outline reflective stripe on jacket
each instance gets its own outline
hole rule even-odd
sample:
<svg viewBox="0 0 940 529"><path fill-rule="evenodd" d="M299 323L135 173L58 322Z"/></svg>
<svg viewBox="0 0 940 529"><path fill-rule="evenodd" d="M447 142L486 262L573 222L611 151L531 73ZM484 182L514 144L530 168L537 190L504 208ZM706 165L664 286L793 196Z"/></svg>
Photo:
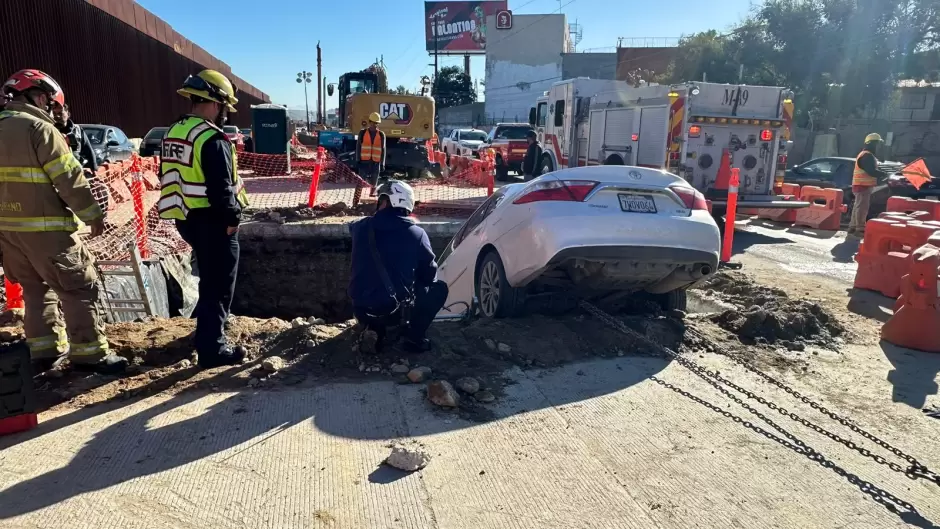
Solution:
<svg viewBox="0 0 940 529"><path fill-rule="evenodd" d="M62 135L55 127L52 118L44 111L26 103L10 102L0 114L0 231L34 232L53 231L75 232L79 225L76 216L82 221L88 223L101 219L105 215L94 198L82 169Z"/></svg>
<svg viewBox="0 0 940 529"><path fill-rule="evenodd" d="M872 153L863 150L856 158L852 182L852 186L872 187L877 185L877 179L862 168L859 164L859 161L864 155Z"/></svg>
<svg viewBox="0 0 940 529"><path fill-rule="evenodd" d="M369 130L365 128L360 137L360 161L371 161L379 164L383 161L384 137L384 133L378 130L374 134Z"/></svg>
<svg viewBox="0 0 940 529"><path fill-rule="evenodd" d="M161 177L161 196L158 206L161 218L170 219L185 220L190 210L211 207L206 192L206 179L203 171L201 159L203 145L217 134L225 136L223 131L215 125L202 118L194 116L188 116L172 125L163 141L160 171ZM237 159L235 146L230 144L232 155L234 193L238 202L245 208L248 204L247 193L237 173Z"/></svg>

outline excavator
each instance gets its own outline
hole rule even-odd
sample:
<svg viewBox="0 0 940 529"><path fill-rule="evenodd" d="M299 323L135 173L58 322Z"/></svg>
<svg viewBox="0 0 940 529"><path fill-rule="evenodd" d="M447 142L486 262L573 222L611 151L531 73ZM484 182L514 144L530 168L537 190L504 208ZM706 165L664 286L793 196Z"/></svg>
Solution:
<svg viewBox="0 0 940 529"><path fill-rule="evenodd" d="M338 84L338 106L339 130L324 130L319 132L319 142L321 146L336 153L340 159L350 165L355 165L355 152L358 131L367 127L369 113L378 112L382 119L379 128L386 134L386 173L402 173L411 179L419 178L425 169L437 176L441 175L439 164L429 162L425 142L433 136L435 123L435 101L429 96L405 95L389 93L384 69L381 65L375 64L365 70L346 73L340 76Z"/></svg>

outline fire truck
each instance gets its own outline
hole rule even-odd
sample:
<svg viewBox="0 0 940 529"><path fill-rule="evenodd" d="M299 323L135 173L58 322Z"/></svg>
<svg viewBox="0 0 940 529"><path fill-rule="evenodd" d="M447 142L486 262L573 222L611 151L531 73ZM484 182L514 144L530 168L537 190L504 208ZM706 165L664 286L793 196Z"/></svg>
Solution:
<svg viewBox="0 0 940 529"><path fill-rule="evenodd" d="M784 181L793 107L790 92L782 87L738 85L691 82L672 85L649 84L637 86L621 81L575 78L556 83L536 101L529 117L544 148L540 172L550 172L560 168L590 165L630 165L664 169L684 178L711 200L713 214L717 217L725 213L731 167L740 169L738 206L744 208L801 208L810 205L805 202L781 200L773 189Z"/></svg>

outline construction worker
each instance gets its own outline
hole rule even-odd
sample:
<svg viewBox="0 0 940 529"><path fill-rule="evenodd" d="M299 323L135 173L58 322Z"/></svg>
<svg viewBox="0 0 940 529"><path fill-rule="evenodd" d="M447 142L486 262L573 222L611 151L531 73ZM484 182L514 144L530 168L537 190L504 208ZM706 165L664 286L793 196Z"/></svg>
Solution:
<svg viewBox="0 0 940 529"><path fill-rule="evenodd" d="M369 116L369 127L361 130L358 135L356 151L360 176L372 185L371 195L374 196L378 180L385 166L386 156L386 138L384 133L377 128L382 119L377 112L372 112Z"/></svg>
<svg viewBox="0 0 940 529"><path fill-rule="evenodd" d="M56 81L41 71L29 69L17 72L4 83L2 91L12 98L0 115L0 247L3 253L3 267L10 280L22 284L25 304L25 332L35 370L41 372L54 368L67 351L72 367L106 373L122 372L128 364L127 360L110 353L97 303L99 294L94 259L76 235L79 225L75 216L90 227L92 237L100 236L104 230L104 214L92 195L81 165L54 124L49 112L53 104L64 105L64 94ZM60 302L67 322L67 337L58 309Z"/></svg>
<svg viewBox="0 0 940 529"><path fill-rule="evenodd" d="M854 196L854 200L849 227L847 233L851 235L863 236L869 210L872 193L879 180L884 180L889 176L877 168L878 161L875 155L878 145L883 142L882 137L876 133L872 133L866 136L864 147L857 157L853 174L852 189Z"/></svg>
<svg viewBox="0 0 940 529"><path fill-rule="evenodd" d="M425 335L436 315L442 308L448 295L448 285L436 279L437 266L427 233L409 217L415 206L414 190L407 184L397 180L389 180L378 188L377 210L374 215L353 223L350 227L352 238L351 274L348 292L352 300L354 314L360 323L377 334L376 350L381 349L388 327L404 327L404 349L413 352L424 352L432 347Z"/></svg>
<svg viewBox="0 0 940 529"><path fill-rule="evenodd" d="M200 367L207 368L242 363L245 349L227 345L224 334L224 326L229 315L235 285L239 255L238 228L242 209L248 206L248 198L237 172L236 147L222 130L228 113L236 111L236 90L228 78L215 70L204 70L197 75L188 77L177 92L191 100L192 111L172 124L163 141L160 172L161 176L161 196L158 205L161 218L175 220L177 228L183 239L192 246L199 273L199 300L195 309L197 323L194 340Z"/></svg>

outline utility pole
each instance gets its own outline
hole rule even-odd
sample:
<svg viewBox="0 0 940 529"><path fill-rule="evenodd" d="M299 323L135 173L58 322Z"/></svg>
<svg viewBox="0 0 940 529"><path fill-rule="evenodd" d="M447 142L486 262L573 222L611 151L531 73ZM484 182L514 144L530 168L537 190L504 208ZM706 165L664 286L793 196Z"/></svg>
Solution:
<svg viewBox="0 0 940 529"><path fill-rule="evenodd" d="M323 101L323 96L322 59L320 43L318 42L316 47L317 51L317 76L318 80L317 82L318 86L317 97L317 111L318 117L317 124L324 125L323 117L323 113L321 109L321 104Z"/></svg>
<svg viewBox="0 0 940 529"><path fill-rule="evenodd" d="M307 90L307 84L312 83L312 73L305 70L297 74L296 83L302 83L304 87L305 98L306 120L306 125L309 132L310 127L310 123L309 108Z"/></svg>

